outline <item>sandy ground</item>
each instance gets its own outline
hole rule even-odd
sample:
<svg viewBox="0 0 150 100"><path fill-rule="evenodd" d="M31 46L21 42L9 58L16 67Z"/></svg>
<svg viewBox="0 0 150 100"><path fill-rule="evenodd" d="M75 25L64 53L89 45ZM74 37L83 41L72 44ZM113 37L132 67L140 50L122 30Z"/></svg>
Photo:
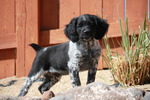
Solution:
<svg viewBox="0 0 150 100"><path fill-rule="evenodd" d="M16 96L18 95L21 88L25 80L25 77L18 78L14 77L7 77L9 78L0 79L0 84L4 84L4 85L8 83L9 81L13 80L17 80L17 83L16 81L13 85L6 87L0 87L0 96ZM66 76L62 76L61 80L53 86L50 90L54 92L55 94L64 92L73 87L71 86L70 81L69 75L64 75ZM99 82L101 82L111 85L114 83L113 78L109 70L99 70L96 75L96 80L94 81ZM42 83L40 82L37 82L33 83L33 84L29 90L28 94L25 96L34 97L32 96L37 97L41 97L41 95L38 90L38 86ZM87 71L83 71L85 72L80 72L80 77L82 85L83 87L86 83L87 77ZM134 87L142 89L146 90L150 90L150 84L145 85L136 86Z"/></svg>

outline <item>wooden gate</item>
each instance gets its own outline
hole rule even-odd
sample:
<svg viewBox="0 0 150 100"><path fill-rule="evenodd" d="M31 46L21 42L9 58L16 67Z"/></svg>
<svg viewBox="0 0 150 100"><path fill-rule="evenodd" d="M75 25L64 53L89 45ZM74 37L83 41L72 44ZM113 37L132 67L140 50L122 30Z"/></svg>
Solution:
<svg viewBox="0 0 150 100"><path fill-rule="evenodd" d="M0 78L2 78L16 75L18 77L27 75L31 67L33 59L35 55L34 50L27 44L33 43L37 43L43 46L53 45L55 44L62 43L69 40L65 36L63 32L65 25L68 24L71 19L82 14L94 14L108 20L110 26L108 34L111 39L118 37L121 41L120 36L120 32L118 19L122 19L124 22L126 17L130 18L129 19L129 24L131 31L137 31L139 26L144 18L146 13L148 14L148 0L134 0L0 0ZM101 69L105 67L103 63L102 59L100 59L98 68ZM118 45L117 49L120 50L120 48Z"/></svg>
<svg viewBox="0 0 150 100"><path fill-rule="evenodd" d="M27 75L28 72L31 67L31 63L33 60L33 58L35 55L34 51L31 48L27 45L33 42L38 43L38 35L39 31L38 22L39 22L38 15L38 7L39 1L37 0L0 0L0 78L17 75L18 76L22 76Z"/></svg>
<svg viewBox="0 0 150 100"><path fill-rule="evenodd" d="M16 59L15 53L15 49L13 49L17 47L16 38L16 34L15 27L16 29L15 22L15 0L10 0L12 1L8 0L0 0L0 10L1 8L0 13L0 78L4 77L11 76L15 75L15 57Z"/></svg>

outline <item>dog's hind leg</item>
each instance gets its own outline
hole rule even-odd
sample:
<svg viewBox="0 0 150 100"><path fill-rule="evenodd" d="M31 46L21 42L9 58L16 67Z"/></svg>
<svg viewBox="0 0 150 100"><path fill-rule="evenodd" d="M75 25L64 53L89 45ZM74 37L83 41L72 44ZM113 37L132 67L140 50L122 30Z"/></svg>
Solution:
<svg viewBox="0 0 150 100"><path fill-rule="evenodd" d="M28 92L29 89L33 82L34 82L39 78L43 71L39 71L38 73L34 74L33 75L29 74L28 77L27 77L23 87L22 88L18 96L25 96ZM32 72L31 70L30 74L31 72Z"/></svg>
<svg viewBox="0 0 150 100"><path fill-rule="evenodd" d="M39 89L40 93L43 94L45 90L46 91L49 90L52 86L60 80L61 76L60 74L54 73L47 73L49 74L45 74L45 78L44 82L40 85L38 89Z"/></svg>

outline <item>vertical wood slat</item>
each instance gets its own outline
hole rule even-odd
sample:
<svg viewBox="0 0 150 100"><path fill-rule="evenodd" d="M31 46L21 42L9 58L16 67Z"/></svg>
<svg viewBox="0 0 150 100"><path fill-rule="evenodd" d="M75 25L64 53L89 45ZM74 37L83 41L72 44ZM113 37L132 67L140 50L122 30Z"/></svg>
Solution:
<svg viewBox="0 0 150 100"><path fill-rule="evenodd" d="M16 0L16 20L17 18L16 24L17 28L16 29L18 42L17 55L17 59L16 74L18 77L22 76L27 75L31 67L35 54L34 50L30 47L29 46L30 43L38 43L39 24L39 20L38 15L39 14L38 10L39 4L39 0Z"/></svg>
<svg viewBox="0 0 150 100"><path fill-rule="evenodd" d="M39 27L39 22L40 24L39 19L39 0L26 0L26 14L27 12L26 17L27 17L26 24L26 29L25 44L25 62L26 74L27 76L32 66L33 59L35 58L35 50L34 52L33 48L30 47L29 44L34 43L38 43Z"/></svg>
<svg viewBox="0 0 150 100"><path fill-rule="evenodd" d="M16 25L17 41L17 52L16 67L16 76L21 77L19 76L24 76L25 74L25 42L26 26L26 3L25 1L27 0L16 0Z"/></svg>
<svg viewBox="0 0 150 100"><path fill-rule="evenodd" d="M120 33L119 19L125 20L124 19L124 0L103 0L103 18L108 20L109 25L110 24L108 32L108 36L110 37L114 37L122 35Z"/></svg>
<svg viewBox="0 0 150 100"><path fill-rule="evenodd" d="M15 0L0 0L0 49L15 48L16 48L16 40L15 25Z"/></svg>
<svg viewBox="0 0 150 100"><path fill-rule="evenodd" d="M92 14L96 15L100 17L102 17L102 0L80 0L80 14Z"/></svg>
<svg viewBox="0 0 150 100"><path fill-rule="evenodd" d="M15 60L16 58L15 54L16 42L15 23L15 0L0 0L0 78L4 78L12 76L16 75L15 74ZM12 48L14 49L9 49Z"/></svg>
<svg viewBox="0 0 150 100"><path fill-rule="evenodd" d="M72 18L76 17L80 15L80 0L59 0L59 7L60 5L59 10L60 10L59 13L59 28L64 28L66 24L68 24Z"/></svg>
<svg viewBox="0 0 150 100"><path fill-rule="evenodd" d="M147 3L148 5L148 0L136 0L136 2L135 2L131 0L127 0L127 8L126 6L127 10L126 8L127 13L126 16L127 14L129 24L130 32L136 32L136 34L138 34L139 28L140 25L141 27L143 20L144 22L144 17L147 17L147 15L146 15L148 10L148 6Z"/></svg>
<svg viewBox="0 0 150 100"><path fill-rule="evenodd" d="M127 18L128 16L129 20L134 21L134 20L138 20L142 19L143 21L143 17L144 19L146 12L147 14L148 9L148 5L146 4L148 4L148 0L136 0L136 2L133 0L128 0L126 1L127 3L127 8L126 6L127 10Z"/></svg>
<svg viewBox="0 0 150 100"><path fill-rule="evenodd" d="M0 0L0 35L3 35L1 36L11 33L15 33L15 0Z"/></svg>

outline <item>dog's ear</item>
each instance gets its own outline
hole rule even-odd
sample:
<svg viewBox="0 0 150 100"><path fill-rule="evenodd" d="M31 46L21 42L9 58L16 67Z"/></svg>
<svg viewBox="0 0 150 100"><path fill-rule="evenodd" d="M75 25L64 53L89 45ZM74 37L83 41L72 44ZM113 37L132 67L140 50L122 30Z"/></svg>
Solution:
<svg viewBox="0 0 150 100"><path fill-rule="evenodd" d="M98 40L102 39L107 32L109 27L109 25L106 20L99 18L96 16L94 18L96 26L96 28L95 39L99 39Z"/></svg>
<svg viewBox="0 0 150 100"><path fill-rule="evenodd" d="M67 26L66 24L66 27L64 31L65 31L65 35L73 42L77 42L79 40L79 36L77 32L77 25L76 27L77 23L78 17L74 18L73 18Z"/></svg>

